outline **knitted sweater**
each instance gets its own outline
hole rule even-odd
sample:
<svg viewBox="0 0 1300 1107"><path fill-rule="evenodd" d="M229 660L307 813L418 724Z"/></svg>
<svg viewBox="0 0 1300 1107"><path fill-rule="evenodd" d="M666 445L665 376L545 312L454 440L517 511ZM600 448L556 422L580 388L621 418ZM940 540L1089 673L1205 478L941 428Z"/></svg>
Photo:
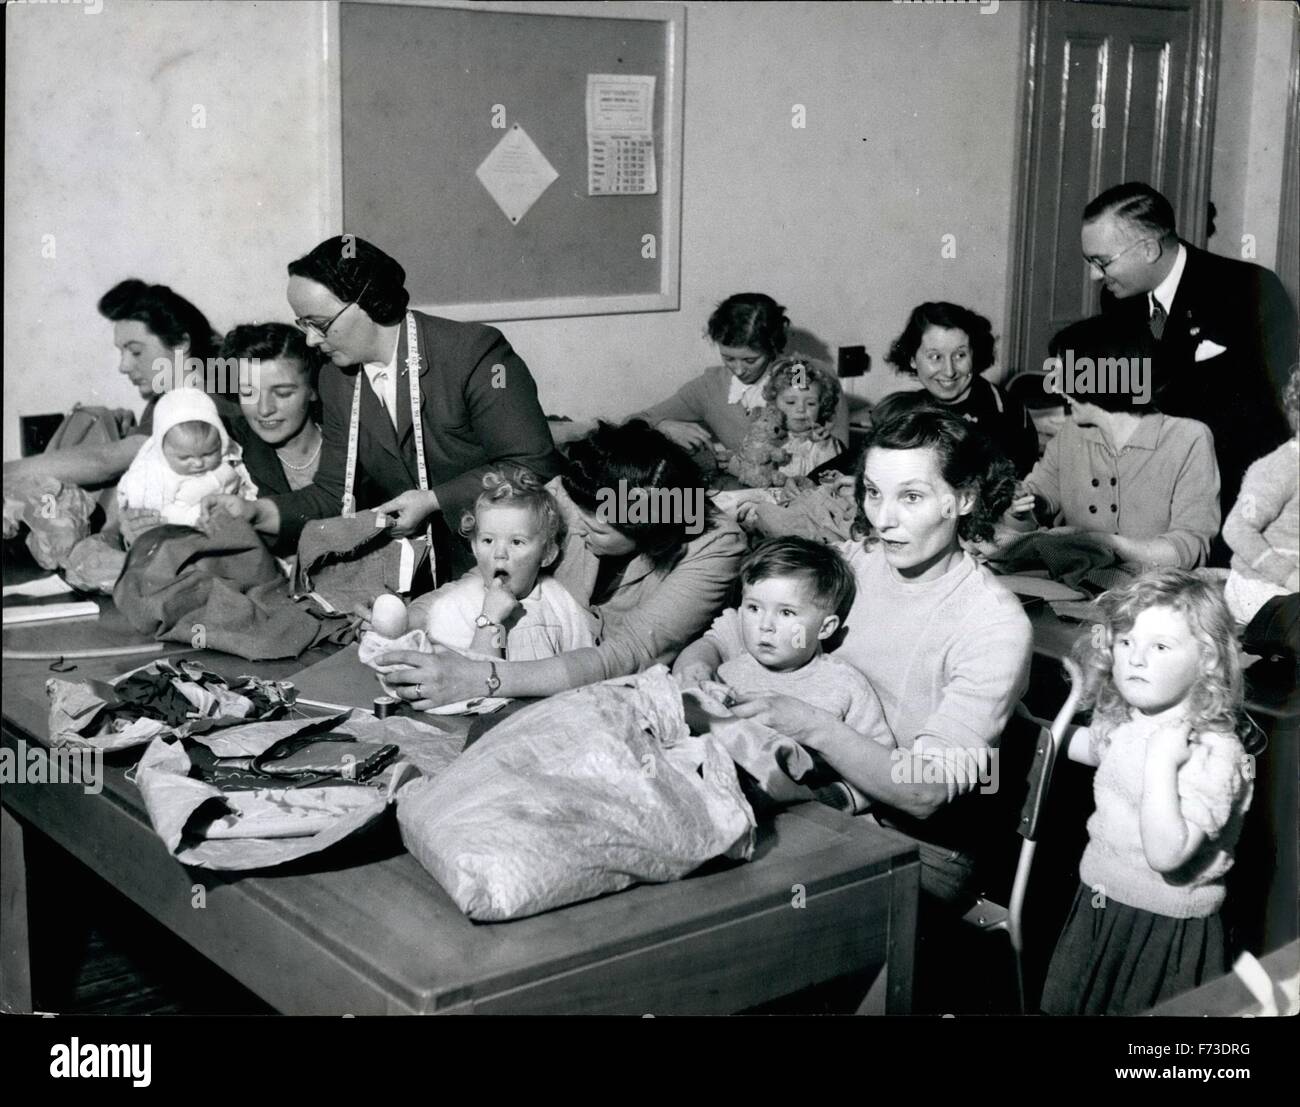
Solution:
<svg viewBox="0 0 1300 1107"><path fill-rule="evenodd" d="M1300 440L1293 438L1248 467L1237 499L1223 527L1223 537L1233 552L1230 568L1248 579L1265 581L1280 586L1286 585L1300 564Z"/></svg>
<svg viewBox="0 0 1300 1107"><path fill-rule="evenodd" d="M1177 770L1178 793L1183 818L1207 834L1201 849L1175 873L1159 873L1150 867L1143 852L1140 816L1147 742L1158 724L1139 716L1115 728L1104 742L1091 742L1099 763L1094 782L1096 808L1087 825L1089 840L1078 869L1083 883L1128 906L1173 918L1205 917L1219 910L1225 897L1224 876L1232 866L1234 849L1253 789L1246 753L1235 735L1204 732L1194 737L1191 758Z"/></svg>
<svg viewBox="0 0 1300 1107"><path fill-rule="evenodd" d="M1018 600L986 569L964 554L941 578L920 583L906 582L890 567L879 547L869 549L853 540L839 547L854 573L858 593L846 621L845 638L829 657L847 663L864 675L879 698L886 722L901 749L921 748L953 765L997 745L1016 703L1027 686L1032 645L1031 627ZM719 619L706 635L727 661L745 652L737 624ZM946 777L954 794L974 788L973 775Z"/></svg>
<svg viewBox="0 0 1300 1107"><path fill-rule="evenodd" d="M728 403L733 374L724 366L715 366L689 381L668 399L633 416L643 418L652 425L671 420L704 424L723 446L734 452L741 448L750 427L750 421L744 403ZM831 427L831 432L843 448L849 444L849 414L846 400L841 396Z"/></svg>

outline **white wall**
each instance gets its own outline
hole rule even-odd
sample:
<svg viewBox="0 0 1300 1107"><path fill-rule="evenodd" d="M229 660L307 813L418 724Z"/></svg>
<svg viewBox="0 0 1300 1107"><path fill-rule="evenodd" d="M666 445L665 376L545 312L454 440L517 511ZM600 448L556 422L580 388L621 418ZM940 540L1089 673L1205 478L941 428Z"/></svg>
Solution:
<svg viewBox="0 0 1300 1107"><path fill-rule="evenodd" d="M111 329L94 306L106 289L129 275L168 285L195 302L219 330L251 319L286 319L284 265L317 241L322 176L324 71L319 61L320 4L179 2L175 0L104 0L102 10L63 4L10 5L6 13L4 401L4 457L18 456L18 415L68 410L76 400L141 409L139 395L118 373Z"/></svg>
<svg viewBox="0 0 1300 1107"><path fill-rule="evenodd" d="M1211 199L1217 207L1216 232L1207 245L1213 252L1242 258L1243 235L1254 235L1255 261L1271 269L1275 265L1279 224L1289 74L1297 14L1294 5L1273 0L1223 0L1219 79L1212 160Z"/></svg>
<svg viewBox="0 0 1300 1107"><path fill-rule="evenodd" d="M793 3L689 3L687 14L681 311L512 322L502 327L535 371L547 411L580 417L625 413L661 397L712 361L702 330L713 304L733 291L766 290L789 307L793 321L829 345L866 344L874 368L850 387L873 399L896 386L882 356L916 301L941 297L968 304L1005 328L1022 12L1021 6ZM283 266L321 237L324 206L322 4L106 0L99 15L62 5L11 7L7 14L4 455L17 456L17 416L68 409L74 400L141 406L116 369L110 329L93 309L102 291L129 274L169 284L195 301L220 329L251 318L285 318ZM790 126L795 103L806 108L807 128ZM956 257L940 256L945 234L955 235ZM55 235L56 257L41 256L45 234ZM192 127L194 103L206 109L206 127Z"/></svg>

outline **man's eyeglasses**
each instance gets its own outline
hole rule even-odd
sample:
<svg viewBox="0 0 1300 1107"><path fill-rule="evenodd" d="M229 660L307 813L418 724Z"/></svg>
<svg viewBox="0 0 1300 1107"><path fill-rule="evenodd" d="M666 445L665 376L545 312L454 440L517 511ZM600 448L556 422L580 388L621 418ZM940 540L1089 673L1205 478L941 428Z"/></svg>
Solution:
<svg viewBox="0 0 1300 1107"><path fill-rule="evenodd" d="M1115 262L1139 245L1152 240L1151 235L1137 240L1118 253L1107 259L1100 259L1093 257L1085 256L1084 260L1091 267L1096 269L1104 275Z"/></svg>
<svg viewBox="0 0 1300 1107"><path fill-rule="evenodd" d="M298 318L294 320L295 325L305 333L314 334L319 338L324 339L332 327L337 321L350 307L355 305L365 294L371 282L368 280L361 291L354 300L347 303L335 315L322 325L308 318Z"/></svg>

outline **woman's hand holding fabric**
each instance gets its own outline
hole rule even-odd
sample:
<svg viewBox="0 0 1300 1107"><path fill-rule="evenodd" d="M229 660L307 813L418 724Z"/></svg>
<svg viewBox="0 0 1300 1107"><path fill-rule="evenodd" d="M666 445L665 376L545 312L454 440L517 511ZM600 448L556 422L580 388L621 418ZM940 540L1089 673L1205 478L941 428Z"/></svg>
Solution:
<svg viewBox="0 0 1300 1107"><path fill-rule="evenodd" d="M391 531L396 537L409 537L421 533L427 524L429 516L440 508L436 492L416 489L410 489L374 508L378 514L392 517Z"/></svg>
<svg viewBox="0 0 1300 1107"><path fill-rule="evenodd" d="M403 666L387 674L385 680L396 696L417 710L426 710L484 695L487 691L487 681L490 671L487 663L468 659L444 647L435 645L433 655L403 650L388 652L376 659L376 664Z"/></svg>
<svg viewBox="0 0 1300 1107"><path fill-rule="evenodd" d="M839 721L833 715L791 696L773 694L760 696L739 696L731 708L736 717L754 719L785 737L789 737L803 744L815 747L818 734L829 725Z"/></svg>

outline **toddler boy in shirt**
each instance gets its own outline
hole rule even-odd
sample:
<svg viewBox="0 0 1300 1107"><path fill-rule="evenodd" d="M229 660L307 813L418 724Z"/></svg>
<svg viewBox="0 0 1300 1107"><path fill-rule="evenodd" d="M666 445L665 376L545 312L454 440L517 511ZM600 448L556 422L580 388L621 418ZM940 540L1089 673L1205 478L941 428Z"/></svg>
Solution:
<svg viewBox="0 0 1300 1107"><path fill-rule="evenodd" d="M868 739L890 748L897 746L876 694L865 677L852 666L824 653L823 644L837 633L855 598L856 585L850 568L835 548L800 537L770 539L751 552L740 565L742 596L739 606L720 615L705 636L682 651L673 670L682 685L699 687L705 713L712 715L710 700L728 706L738 698L774 694L786 695L827 711ZM710 638L742 640L746 652L718 664L722 653ZM716 729L688 704L688 719L693 729ZM846 797L843 806L861 807L861 797Z"/></svg>

